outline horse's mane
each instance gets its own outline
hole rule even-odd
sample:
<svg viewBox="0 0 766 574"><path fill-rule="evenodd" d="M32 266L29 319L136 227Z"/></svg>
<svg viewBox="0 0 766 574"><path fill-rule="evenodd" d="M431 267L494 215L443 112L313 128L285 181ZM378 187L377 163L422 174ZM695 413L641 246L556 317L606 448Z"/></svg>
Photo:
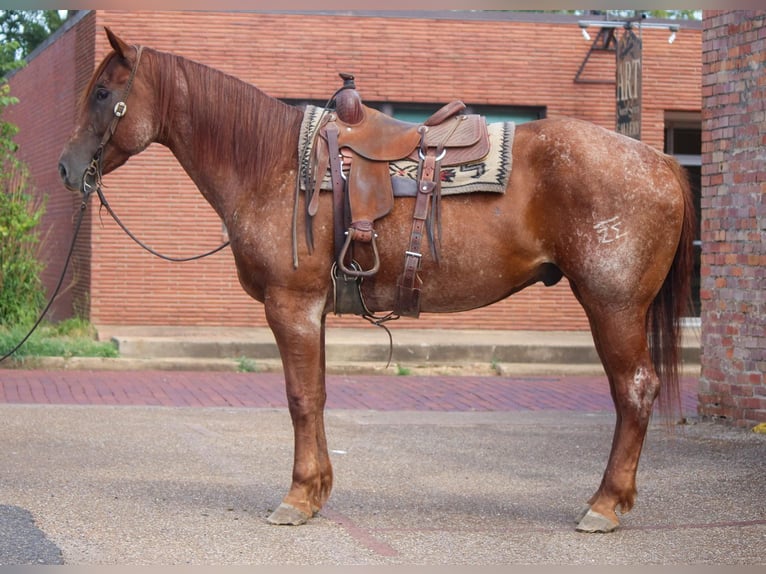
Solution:
<svg viewBox="0 0 766 574"><path fill-rule="evenodd" d="M297 157L297 141L302 111L269 96L254 86L223 72L197 62L172 54L145 48L140 67L147 66L154 82L158 97L157 112L160 120L159 141L166 141L178 109L174 103L178 92L177 73L186 79L192 136L189 142L195 161L209 163L216 157L224 157L232 160L241 180L256 183L265 181L275 167L283 166L285 157ZM93 75L80 104L84 108L97 81L116 54L112 51L101 63Z"/></svg>
<svg viewBox="0 0 766 574"><path fill-rule="evenodd" d="M176 74L182 74L188 87L188 97L192 135L190 146L197 162L210 162L216 157L224 157L232 161L242 180L257 183L265 181L274 168L284 166L285 157L297 157L297 139L303 112L269 96L254 86L223 72L194 61L175 55L147 49L158 91L158 106L161 120L159 136L162 141L172 125L177 108L173 105L177 89Z"/></svg>

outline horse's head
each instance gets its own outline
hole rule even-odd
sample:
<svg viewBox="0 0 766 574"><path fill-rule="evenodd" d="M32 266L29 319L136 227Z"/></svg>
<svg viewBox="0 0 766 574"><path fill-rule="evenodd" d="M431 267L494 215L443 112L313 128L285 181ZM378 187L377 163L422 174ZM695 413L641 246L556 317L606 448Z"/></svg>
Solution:
<svg viewBox="0 0 766 574"><path fill-rule="evenodd" d="M95 156L100 155L100 168L102 173L108 173L125 163L129 157L143 151L156 137L157 127L153 93L146 82L146 74L142 74L141 49L129 45L107 28L106 33L113 51L109 53L95 71L86 91L83 95L78 119L71 137L65 145L59 160L59 172L66 187L72 190L81 190L84 175L92 164Z"/></svg>

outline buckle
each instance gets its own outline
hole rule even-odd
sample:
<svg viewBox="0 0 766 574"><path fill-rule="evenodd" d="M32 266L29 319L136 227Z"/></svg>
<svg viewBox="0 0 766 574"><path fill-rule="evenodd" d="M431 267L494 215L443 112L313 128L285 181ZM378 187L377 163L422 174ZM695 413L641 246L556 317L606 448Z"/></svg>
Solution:
<svg viewBox="0 0 766 574"><path fill-rule="evenodd" d="M126 103L124 101L120 101L115 105L114 110L114 115L119 118L123 117L126 113L127 109Z"/></svg>

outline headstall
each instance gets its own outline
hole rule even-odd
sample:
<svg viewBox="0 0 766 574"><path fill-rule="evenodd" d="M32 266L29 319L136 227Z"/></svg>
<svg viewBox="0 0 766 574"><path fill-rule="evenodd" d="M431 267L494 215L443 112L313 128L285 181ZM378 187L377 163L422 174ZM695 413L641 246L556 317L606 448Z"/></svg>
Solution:
<svg viewBox="0 0 766 574"><path fill-rule="evenodd" d="M83 199L87 200L94 190L99 190L101 185L101 162L104 149L114 133L120 120L127 112L127 106L126 102L130 93L132 86L141 58L143 47L138 45L137 49L136 59L124 90L120 101L116 103L113 109L113 116L94 154L90 164L83 175L82 189Z"/></svg>

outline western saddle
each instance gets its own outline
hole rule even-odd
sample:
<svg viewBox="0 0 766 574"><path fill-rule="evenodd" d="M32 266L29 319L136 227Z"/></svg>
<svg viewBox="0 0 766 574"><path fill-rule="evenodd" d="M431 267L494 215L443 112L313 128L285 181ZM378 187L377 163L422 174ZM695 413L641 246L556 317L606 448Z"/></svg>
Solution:
<svg viewBox="0 0 766 574"><path fill-rule="evenodd" d="M418 274L422 257L421 246L423 235L428 233L433 257L438 262L441 167L474 163L487 155L490 146L485 119L478 115L462 114L466 106L459 99L445 105L420 125L401 121L363 104L351 74L339 74L345 83L334 95L335 107L320 125L314 147L312 162L313 183L307 187L308 238L312 218L317 213L320 189L328 167L333 190L335 261L333 276L336 291L335 314L350 313L371 317L361 298L360 285L362 278L376 275L380 266L374 222L388 214L394 205L394 191L388 163L408 158L418 163L416 196L409 244L404 253L403 273L398 277L396 300L392 315L418 317L420 310L420 293L422 281ZM373 254L373 266L365 271L352 259L355 246L369 245Z"/></svg>

